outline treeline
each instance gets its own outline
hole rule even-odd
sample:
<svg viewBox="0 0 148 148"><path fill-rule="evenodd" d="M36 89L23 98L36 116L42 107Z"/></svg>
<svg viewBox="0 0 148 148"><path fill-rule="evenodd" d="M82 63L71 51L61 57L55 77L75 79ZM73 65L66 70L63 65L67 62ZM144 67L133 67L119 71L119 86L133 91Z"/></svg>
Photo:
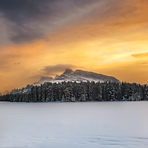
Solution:
<svg viewBox="0 0 148 148"><path fill-rule="evenodd" d="M28 94L9 94L2 96L0 96L0 101L21 102L52 102L56 101L67 102L74 102L79 101L77 102L84 101L139 101L148 100L148 86L146 85L142 85L134 83L114 83L108 82L102 83L88 82L82 82L81 83L71 82L53 83L45 83L44 85L38 86L33 86Z"/></svg>

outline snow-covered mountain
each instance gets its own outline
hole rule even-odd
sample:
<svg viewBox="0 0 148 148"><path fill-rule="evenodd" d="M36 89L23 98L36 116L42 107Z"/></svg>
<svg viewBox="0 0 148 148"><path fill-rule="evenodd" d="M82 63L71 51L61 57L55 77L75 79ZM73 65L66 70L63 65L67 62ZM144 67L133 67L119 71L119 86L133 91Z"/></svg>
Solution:
<svg viewBox="0 0 148 148"><path fill-rule="evenodd" d="M58 76L58 74L55 78L49 77L41 77L41 79L37 82L36 82L31 85L27 85L27 87L20 89L15 89L11 91L11 94L19 94L17 93L24 94L30 92L32 86L36 86L36 85L38 86L42 84L44 84L48 82L55 83L59 83L64 81L69 82L67 81L80 83L81 81L84 82L91 81L104 83L102 82L113 82L120 83L120 81L114 77L110 76L102 75L104 74L99 74L92 72L85 71L81 70L77 70L73 71L70 69L66 69L62 74Z"/></svg>
<svg viewBox="0 0 148 148"><path fill-rule="evenodd" d="M55 79L51 80L54 82L68 81L72 81L81 82L81 81L85 82L89 81L100 82L114 82L119 83L121 82L117 79L111 76L107 76L105 75L99 74L92 72L85 71L81 70L77 70L73 71L70 69L66 69L64 73L59 76L56 76Z"/></svg>
<svg viewBox="0 0 148 148"><path fill-rule="evenodd" d="M27 85L27 86L20 89L14 89L9 93L12 94L27 94L32 90L30 89L34 86L32 85Z"/></svg>
<svg viewBox="0 0 148 148"><path fill-rule="evenodd" d="M120 81L114 77L110 76L106 76L106 75L99 74L92 72L85 71L81 70L77 70L73 71L70 69L66 69L59 77L58 74L55 78L49 77L41 77L41 79L37 82L36 82L32 85L40 85L46 83L44 82L59 83L64 81L68 82L68 81L72 82L76 82L78 83L82 81L83 82L91 81L98 82L113 82L120 83Z"/></svg>

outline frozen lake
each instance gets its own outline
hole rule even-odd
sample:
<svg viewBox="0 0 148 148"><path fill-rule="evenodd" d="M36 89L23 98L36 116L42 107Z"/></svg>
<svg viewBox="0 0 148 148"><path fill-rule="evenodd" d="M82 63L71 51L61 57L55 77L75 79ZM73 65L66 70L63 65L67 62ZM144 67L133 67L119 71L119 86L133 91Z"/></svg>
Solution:
<svg viewBox="0 0 148 148"><path fill-rule="evenodd" d="M0 148L148 148L148 102L96 102L74 103L16 103L0 102Z"/></svg>

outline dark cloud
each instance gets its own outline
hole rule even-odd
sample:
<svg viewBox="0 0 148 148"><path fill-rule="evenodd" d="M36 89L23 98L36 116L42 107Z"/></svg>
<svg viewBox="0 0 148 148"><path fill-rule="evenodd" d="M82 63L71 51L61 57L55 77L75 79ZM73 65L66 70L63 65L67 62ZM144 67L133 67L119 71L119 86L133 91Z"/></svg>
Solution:
<svg viewBox="0 0 148 148"><path fill-rule="evenodd" d="M6 17L7 18L12 21L18 23L22 23L26 21L27 20L32 19L32 18L46 13L47 12L47 8L46 8L48 3L52 1L50 0L51 1L45 0L30 0L32 1L28 0L0 0L0 9L4 14Z"/></svg>
<svg viewBox="0 0 148 148"><path fill-rule="evenodd" d="M144 6L147 6L148 2L145 0L87 0L0 0L0 32L2 33L2 38L0 35L0 42L4 42L4 40L8 38L8 34L11 41L16 43L20 43L29 42L39 39L47 39L47 35L54 31L66 23L72 23L75 19L79 19L86 24L90 24L87 26L92 26L98 23L96 30L97 29L104 34L104 25L108 27L127 25L138 23L143 21L147 21L147 13L139 13L142 9L141 5L141 1ZM6 20L5 23L9 31L7 33L6 29L2 30L1 28L4 28L4 23L1 23L2 17ZM96 31L93 26L93 30L92 33L96 33ZM102 24L102 29L98 25ZM105 31L108 32L110 31Z"/></svg>
<svg viewBox="0 0 148 148"><path fill-rule="evenodd" d="M52 66L47 66L43 69L42 70L45 75L56 75L58 73L63 72L67 69L71 69L76 68L76 66L69 64L60 64Z"/></svg>
<svg viewBox="0 0 148 148"><path fill-rule="evenodd" d="M46 33L52 30L58 26L63 22L63 19L67 18L67 16L78 11L77 9L80 9L92 4L93 3L98 1L96 0L46 0L0 0L0 12L2 15L7 21L8 28L10 29L10 38L13 42L18 43L26 42L44 38L46 35Z"/></svg>
<svg viewBox="0 0 148 148"><path fill-rule="evenodd" d="M51 19L54 9L53 2L56 2L57 0L13 0L0 0L0 12L2 13L3 17L7 19L8 20L7 24L8 23L10 29L11 35L10 37L13 42L18 43L26 42L31 41L37 39L44 38L44 25L47 23L46 18Z"/></svg>

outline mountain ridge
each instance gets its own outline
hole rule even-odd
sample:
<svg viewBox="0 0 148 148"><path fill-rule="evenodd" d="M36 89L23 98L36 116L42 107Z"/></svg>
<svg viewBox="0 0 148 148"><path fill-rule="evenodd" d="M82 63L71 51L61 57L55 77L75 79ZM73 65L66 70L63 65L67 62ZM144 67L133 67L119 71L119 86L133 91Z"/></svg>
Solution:
<svg viewBox="0 0 148 148"><path fill-rule="evenodd" d="M9 93L14 94L23 94L27 93L31 91L32 86L38 86L43 85L49 82L52 83L60 83L64 81L69 82L67 81L73 82L77 82L77 83L90 81L90 82L94 81L95 82L101 82L99 83L107 82L122 83L119 80L112 76L102 75L104 74L99 74L94 72L86 71L78 69L74 71L70 69L66 69L61 75L56 75L55 78L50 77L46 77L42 76L39 81L34 83L30 85L27 85L27 87L20 89L14 89Z"/></svg>
<svg viewBox="0 0 148 148"><path fill-rule="evenodd" d="M113 76L109 76L105 75L92 72L88 71L81 70L77 69L78 70L73 71L70 69L66 69L64 73L54 79L55 80L61 80L72 81L76 81L81 79L83 81L87 81L85 80L92 81L94 80L96 82L100 81L101 82L110 82L108 81L113 82L120 83L120 81L114 77Z"/></svg>

